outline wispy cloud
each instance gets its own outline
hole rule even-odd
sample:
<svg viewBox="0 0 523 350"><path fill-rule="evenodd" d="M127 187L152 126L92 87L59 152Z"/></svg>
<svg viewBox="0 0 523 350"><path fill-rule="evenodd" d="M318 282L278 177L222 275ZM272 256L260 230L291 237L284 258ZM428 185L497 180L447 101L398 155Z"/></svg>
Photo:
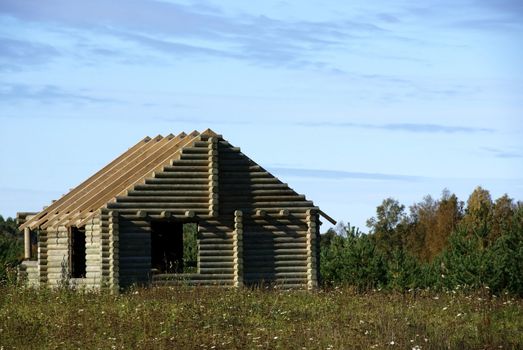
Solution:
<svg viewBox="0 0 523 350"><path fill-rule="evenodd" d="M71 103L75 104L82 103L101 103L116 102L115 100L93 97L85 94L68 91L53 85L33 86L22 84L4 84L0 86L0 100L4 102L14 103L23 102L52 103Z"/></svg>
<svg viewBox="0 0 523 350"><path fill-rule="evenodd" d="M510 159L515 158L523 158L523 153L521 152L509 150L503 150L495 148L487 147L482 147L482 149L491 155L497 158L506 158Z"/></svg>
<svg viewBox="0 0 523 350"><path fill-rule="evenodd" d="M329 21L281 20L268 17L245 14L225 14L216 7L196 5L185 5L159 1L128 0L125 4L125 12L120 5L112 2L97 0L87 2L58 0L50 0L41 6L17 0L4 0L0 5L0 12L24 21L52 23L58 26L108 35L165 53L233 58L266 65L303 66L315 67L323 62L317 62L311 58L317 51L336 47L346 49L347 40L362 40L377 33L383 34L388 31L369 21L347 20ZM196 40L198 45L191 44Z"/></svg>
<svg viewBox="0 0 523 350"><path fill-rule="evenodd" d="M423 177L394 174L372 173L358 172L354 172L335 170L309 169L282 167L272 167L268 169L281 176L287 176L311 178L330 179L352 179L375 180L398 181L416 181L424 179Z"/></svg>
<svg viewBox="0 0 523 350"><path fill-rule="evenodd" d="M495 132L495 129L478 127L462 126L456 126L436 124L397 123L379 124L357 123L347 122L300 122L298 125L309 127L328 127L357 128L379 130L396 131L400 131L416 133L446 133L450 134L455 133L472 133L485 132L490 133Z"/></svg>
<svg viewBox="0 0 523 350"><path fill-rule="evenodd" d="M10 38L0 37L0 71L15 71L27 66L40 65L48 62L59 55L57 50L51 46L34 42L11 39Z"/></svg>

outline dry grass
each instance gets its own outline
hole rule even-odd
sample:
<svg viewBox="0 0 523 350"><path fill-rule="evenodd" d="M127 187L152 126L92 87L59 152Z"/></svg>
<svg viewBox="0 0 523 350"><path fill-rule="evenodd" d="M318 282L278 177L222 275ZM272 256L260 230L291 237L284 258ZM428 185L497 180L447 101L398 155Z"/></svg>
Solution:
<svg viewBox="0 0 523 350"><path fill-rule="evenodd" d="M0 287L0 349L48 348L129 349L336 349L362 348L433 349L457 348L484 349L514 349L523 347L523 301L509 296L491 297L485 292L473 294L451 293L437 294L433 293L401 294L383 292L357 293L347 288L310 293L301 291L233 290L188 287L136 289L117 296L101 293L87 293L43 290L37 291L12 287Z"/></svg>

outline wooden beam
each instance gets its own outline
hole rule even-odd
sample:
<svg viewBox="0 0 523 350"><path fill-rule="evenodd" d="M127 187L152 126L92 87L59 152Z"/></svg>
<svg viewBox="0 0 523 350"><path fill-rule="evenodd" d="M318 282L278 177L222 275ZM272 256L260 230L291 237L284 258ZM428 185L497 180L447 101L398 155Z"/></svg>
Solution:
<svg viewBox="0 0 523 350"><path fill-rule="evenodd" d="M323 217L328 220L328 221L334 225L338 224L337 223L336 220L335 220L328 215L324 212L321 210L319 210L318 213Z"/></svg>
<svg viewBox="0 0 523 350"><path fill-rule="evenodd" d="M180 140L175 141L176 138L172 139L170 145L160 151L155 153L154 157L150 157L134 167L124 176L117 180L110 186L111 192L103 197L98 196L94 196L92 201L84 206L78 216L74 220L78 220L79 224L82 224L92 216L89 212L89 207L100 207L110 202L115 201L115 197L124 195L137 184L143 184L146 178L151 178L155 172L159 172L166 166L173 163L172 161L179 158L181 154L181 150L185 147L198 141L201 135L196 130L190 134L185 136Z"/></svg>
<svg viewBox="0 0 523 350"><path fill-rule="evenodd" d="M112 172L113 170L135 154L141 152L147 145L151 139L150 137L146 137L140 141L128 150L108 164L99 171L90 177L72 190L57 201L53 203L45 209L21 225L20 229L24 229L25 227L29 227L33 229L39 226L44 221L49 219L44 218L53 212L60 211L65 205L71 201L76 200L83 190L92 185Z"/></svg>
<svg viewBox="0 0 523 350"><path fill-rule="evenodd" d="M50 220L50 221L41 226L45 228L55 223L59 225L65 223L67 224L74 220L86 207L93 211L99 208L94 208L90 205L93 197L104 198L104 196L111 191L115 181L122 178L129 170L129 168L134 168L137 164L141 164L142 159L146 159L156 152L156 150L172 140L174 136L170 135L166 137L157 136L154 140L154 142L150 142L146 148L141 152L136 154L111 172L108 176L98 181L87 191L85 191L81 197L64 209L66 215L61 215L56 218L54 222ZM182 137L186 134L182 133L177 137Z"/></svg>

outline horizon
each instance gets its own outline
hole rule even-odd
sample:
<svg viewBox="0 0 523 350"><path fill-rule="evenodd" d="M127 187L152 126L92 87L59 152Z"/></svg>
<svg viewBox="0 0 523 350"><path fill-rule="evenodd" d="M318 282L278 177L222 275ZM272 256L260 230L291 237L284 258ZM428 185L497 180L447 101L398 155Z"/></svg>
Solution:
<svg viewBox="0 0 523 350"><path fill-rule="evenodd" d="M438 199L445 188L465 202L477 185L489 190L494 200L506 193L516 200L523 200L523 65L523 3L507 0L492 3L486 0L430 2L420 5L414 1L364 2L313 1L297 5L280 0L254 4L231 1L126 1L125 11L117 3L50 0L43 6L23 1L5 0L0 5L0 71L3 75L0 90L0 154L3 164L0 174L0 215L13 218L17 212L38 211L89 177L143 137L211 128L297 192L305 195L330 216L367 232L365 224L385 198L392 197L407 207L429 195ZM332 226L324 221L322 232Z"/></svg>

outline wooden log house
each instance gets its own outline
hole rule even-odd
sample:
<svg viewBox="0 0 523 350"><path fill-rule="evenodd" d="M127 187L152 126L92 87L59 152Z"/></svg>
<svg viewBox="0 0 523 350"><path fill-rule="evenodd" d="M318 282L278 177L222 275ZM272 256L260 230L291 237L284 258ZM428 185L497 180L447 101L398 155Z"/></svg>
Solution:
<svg viewBox="0 0 523 350"><path fill-rule="evenodd" d="M136 284L165 285L183 283L205 285L243 286L264 283L269 283L286 288L314 288L318 286L319 270L319 216L336 223L304 196L298 194L213 131L209 129L202 132L145 138L78 186L38 213L19 213L18 217L25 241L25 261L21 264L31 286L57 286L65 284L90 288L110 288L116 290ZM197 226L197 261L191 274L181 268L184 243L184 227L190 224Z"/></svg>

